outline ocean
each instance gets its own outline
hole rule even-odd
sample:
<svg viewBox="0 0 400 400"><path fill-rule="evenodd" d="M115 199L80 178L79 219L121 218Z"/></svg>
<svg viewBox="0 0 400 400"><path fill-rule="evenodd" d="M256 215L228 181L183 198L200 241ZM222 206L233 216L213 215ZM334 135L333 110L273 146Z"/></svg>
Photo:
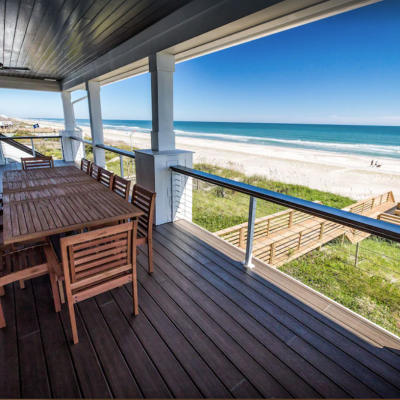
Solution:
<svg viewBox="0 0 400 400"><path fill-rule="evenodd" d="M214 140L303 149L311 149L332 152L368 156L376 160L382 157L400 159L400 126L372 126L338 125L292 124L252 123L210 122L195 122L175 121L174 126L177 135L202 139ZM103 127L111 129L115 129L130 132L135 131L149 134L151 130L151 121L139 120L103 120ZM84 127L90 125L88 119L77 119L78 126ZM60 123L63 119L54 119L43 118L35 120Z"/></svg>

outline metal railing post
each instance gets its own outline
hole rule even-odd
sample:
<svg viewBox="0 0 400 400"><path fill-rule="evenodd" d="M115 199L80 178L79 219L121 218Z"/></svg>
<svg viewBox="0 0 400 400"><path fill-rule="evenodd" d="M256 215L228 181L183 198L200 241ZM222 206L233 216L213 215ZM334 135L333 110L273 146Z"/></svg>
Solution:
<svg viewBox="0 0 400 400"><path fill-rule="evenodd" d="M251 196L250 197L249 214L248 223L247 236L247 240L245 260L243 264L247 267L250 268L254 268L254 266L251 261L252 261L252 254L253 246L254 232L256 213L256 206L257 200L255 197Z"/></svg>
<svg viewBox="0 0 400 400"><path fill-rule="evenodd" d="M62 139L60 137L60 146L61 150L62 160L65 160L64 152L64 148Z"/></svg>
<svg viewBox="0 0 400 400"><path fill-rule="evenodd" d="M31 144L33 157L36 157L36 154L34 144L33 138L31 138Z"/></svg>
<svg viewBox="0 0 400 400"><path fill-rule="evenodd" d="M123 157L122 155L118 156L120 157L120 173L122 178L124 178L124 168L123 161Z"/></svg>

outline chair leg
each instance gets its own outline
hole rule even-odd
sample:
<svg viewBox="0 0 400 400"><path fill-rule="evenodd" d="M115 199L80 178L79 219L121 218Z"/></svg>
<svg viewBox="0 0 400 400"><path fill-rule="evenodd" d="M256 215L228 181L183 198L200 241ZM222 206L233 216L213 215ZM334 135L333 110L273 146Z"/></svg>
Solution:
<svg viewBox="0 0 400 400"><path fill-rule="evenodd" d="M58 284L60 296L61 304L65 304L65 296L64 289L62 281L58 280Z"/></svg>
<svg viewBox="0 0 400 400"><path fill-rule="evenodd" d="M147 243L148 249L148 267L150 275L152 272L153 274L153 252L152 241L150 238Z"/></svg>
<svg viewBox="0 0 400 400"><path fill-rule="evenodd" d="M4 286L0 286L0 296L4 296L5 295L5 291Z"/></svg>
<svg viewBox="0 0 400 400"><path fill-rule="evenodd" d="M52 268L50 266L49 270L49 274L51 285L52 290L53 294L54 303L56 312L60 312L61 310L60 295L57 283L57 278Z"/></svg>
<svg viewBox="0 0 400 400"><path fill-rule="evenodd" d="M20 289L25 289L25 284L24 280L21 280L19 281Z"/></svg>
<svg viewBox="0 0 400 400"><path fill-rule="evenodd" d="M71 327L72 328L73 342L74 344L78 344L79 342L77 330L76 320L74 306L72 299L68 299L68 305L70 317Z"/></svg>
<svg viewBox="0 0 400 400"><path fill-rule="evenodd" d="M133 305L133 309L134 315L138 315L139 311L138 306L138 298L137 277L137 267L136 256L136 252L131 252L133 253L132 262L132 291Z"/></svg>
<svg viewBox="0 0 400 400"><path fill-rule="evenodd" d="M2 308L1 303L0 304L0 328L2 328L6 327L6 324Z"/></svg>

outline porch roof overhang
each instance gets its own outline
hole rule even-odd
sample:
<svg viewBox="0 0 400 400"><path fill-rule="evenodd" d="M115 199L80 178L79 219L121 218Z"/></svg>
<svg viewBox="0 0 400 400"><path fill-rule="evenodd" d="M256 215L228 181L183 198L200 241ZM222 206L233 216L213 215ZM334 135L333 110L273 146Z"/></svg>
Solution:
<svg viewBox="0 0 400 400"><path fill-rule="evenodd" d="M96 53L81 56L77 61L69 65L54 83L43 79L54 78L53 74L45 77L46 71L39 70L23 76L0 76L0 87L31 90L64 91L72 91L85 88L85 82L92 80L98 81L102 86L140 74L148 72L148 56L163 51L173 54L177 63L194 58L242 43L253 40L377 2L382 0L255 0L246 3L241 0L193 0L191 1L181 1L179 7L161 19L121 43L111 40L114 33L110 30L110 41L116 45L102 55L102 47ZM68 64L68 57L63 56L62 45L54 48L52 57L56 59L63 57ZM103 50L111 47L105 30L102 34L108 44ZM19 24L15 24L15 36L21 35ZM44 59L36 65L43 69L48 60ZM58 32L63 32L67 28L63 26ZM46 57L46 52L41 57Z"/></svg>

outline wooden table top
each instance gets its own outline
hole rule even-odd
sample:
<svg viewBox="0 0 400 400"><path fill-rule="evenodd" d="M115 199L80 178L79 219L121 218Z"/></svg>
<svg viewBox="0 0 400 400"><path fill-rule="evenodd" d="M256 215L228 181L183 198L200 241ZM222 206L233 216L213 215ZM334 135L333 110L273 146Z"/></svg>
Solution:
<svg viewBox="0 0 400 400"><path fill-rule="evenodd" d="M8 171L3 174L3 193L9 193L24 190L33 190L50 188L56 186L76 185L77 184L87 182L93 182L93 179L89 175L75 167L71 166L66 167L47 168L25 171L21 170L17 171Z"/></svg>
<svg viewBox="0 0 400 400"><path fill-rule="evenodd" d="M68 177L76 175L87 175L86 173L74 166L62 166L64 167L49 168L45 168L26 170L14 170L3 172L3 182L7 182L24 181L32 179L42 179L58 177Z"/></svg>
<svg viewBox="0 0 400 400"><path fill-rule="evenodd" d="M80 172L76 175L60 177L55 170L50 172L55 175L42 179L35 179L43 176L45 170L30 170L29 174L23 175L28 171L9 171L16 173L15 178L26 176L28 181L3 182L3 186L9 183L8 190L4 189L4 243L9 244L27 240L43 238L50 235L121 220L129 218L138 218L143 212L103 185L75 167L63 167L59 168L50 168L46 171L60 169L59 174L64 174L67 168L73 168ZM14 187L9 184L19 183L19 188ZM85 176L89 178L75 180L71 178L85 178ZM43 181L48 182L44 187ZM11 176L6 176L6 181ZM75 174L76 170L70 173Z"/></svg>

